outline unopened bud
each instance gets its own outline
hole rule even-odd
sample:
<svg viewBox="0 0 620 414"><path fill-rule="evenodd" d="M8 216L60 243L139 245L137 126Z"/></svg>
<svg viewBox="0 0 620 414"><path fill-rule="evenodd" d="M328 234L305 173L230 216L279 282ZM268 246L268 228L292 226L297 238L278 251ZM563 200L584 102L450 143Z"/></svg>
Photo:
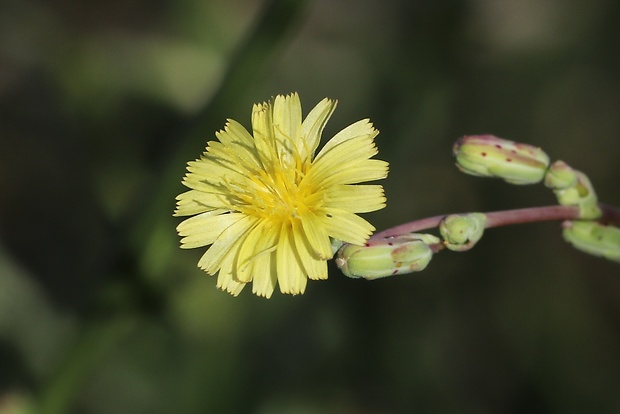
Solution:
<svg viewBox="0 0 620 414"><path fill-rule="evenodd" d="M568 221L562 224L564 228L563 233L564 239L578 249L589 254L605 258L613 261L620 262L620 229L611 225L606 225L593 221Z"/></svg>
<svg viewBox="0 0 620 414"><path fill-rule="evenodd" d="M353 278L362 278L370 280L396 275L421 271L428 265L433 255L433 251L430 245L440 243L440 239L433 235L412 233L412 234L386 239L378 243L361 246L347 244L340 249L335 261L337 265L346 276Z"/></svg>
<svg viewBox="0 0 620 414"><path fill-rule="evenodd" d="M538 183L542 180L549 164L549 156L538 147L499 138L492 135L478 135L476 136L466 136L459 139L453 147L453 152L456 158L456 165L461 171L470 175L500 178L511 184L521 185Z"/></svg>
<svg viewBox="0 0 620 414"><path fill-rule="evenodd" d="M442 220L439 226L440 233L444 239L444 244L449 250L456 251L465 251L470 249L479 241L483 234L486 223L486 215L479 213L471 213L459 215L449 215Z"/></svg>
<svg viewBox="0 0 620 414"><path fill-rule="evenodd" d="M594 189L588 177L582 172L575 170L576 182L572 185L566 188L556 189L554 191L559 204L565 206L572 206L579 207L581 219L598 219L601 215L601 211L598 205L598 200Z"/></svg>
<svg viewBox="0 0 620 414"><path fill-rule="evenodd" d="M546 173L544 183L546 187L556 190L566 189L567 188L573 186L577 183L577 175L575 170L563 161L556 161L550 165L550 166Z"/></svg>

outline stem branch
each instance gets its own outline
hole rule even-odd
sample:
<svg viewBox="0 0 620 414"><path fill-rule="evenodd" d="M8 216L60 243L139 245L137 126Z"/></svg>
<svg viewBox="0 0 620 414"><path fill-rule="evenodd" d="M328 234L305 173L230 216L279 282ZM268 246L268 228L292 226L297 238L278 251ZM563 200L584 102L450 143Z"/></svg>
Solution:
<svg viewBox="0 0 620 414"><path fill-rule="evenodd" d="M487 221L485 228L499 227L508 225L560 220L572 220L579 219L579 208L571 206L555 206L534 207L529 208L499 211L486 213ZM441 222L447 215L439 215L406 223L387 229L375 234L369 239L368 243L372 245L373 243L387 238L396 237L407 234L438 227ZM599 206L602 212L602 215L599 221L609 224L620 225L620 209L616 207L600 203Z"/></svg>

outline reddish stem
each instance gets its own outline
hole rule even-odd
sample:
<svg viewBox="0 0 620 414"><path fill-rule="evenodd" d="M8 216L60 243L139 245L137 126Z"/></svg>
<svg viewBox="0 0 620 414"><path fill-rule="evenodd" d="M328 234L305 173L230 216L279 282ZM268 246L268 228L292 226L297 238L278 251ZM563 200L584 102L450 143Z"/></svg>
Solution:
<svg viewBox="0 0 620 414"><path fill-rule="evenodd" d="M579 218L579 208L568 206L545 206L543 207L538 207L492 212L486 213L487 221L485 228L489 228L517 224L558 220L573 220ZM426 218L399 225L382 231L373 235L367 243L371 244L390 237L395 237L428 229L438 227L441 222L447 215L440 215L432 217ZM603 204L598 204L602 211L602 215L599 221L609 224L620 225L620 209L615 207Z"/></svg>
<svg viewBox="0 0 620 414"><path fill-rule="evenodd" d="M508 225L557 220L570 220L579 218L579 208L570 206L546 206L544 207L539 207L502 211L486 213L487 221L485 228L499 227Z"/></svg>

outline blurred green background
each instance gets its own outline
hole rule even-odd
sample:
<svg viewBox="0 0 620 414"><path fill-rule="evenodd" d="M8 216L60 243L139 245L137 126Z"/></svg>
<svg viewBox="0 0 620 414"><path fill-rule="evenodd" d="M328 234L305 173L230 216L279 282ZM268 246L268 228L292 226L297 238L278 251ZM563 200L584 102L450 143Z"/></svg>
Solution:
<svg viewBox="0 0 620 414"><path fill-rule="evenodd" d="M365 216L379 229L431 215L475 210L484 211L552 204L555 198L543 186L522 187L461 175L452 164L451 145L461 135L488 133L541 146L554 159L561 159L588 174L603 201L620 206L620 2L613 0L307 0L179 0L81 1L3 0L0 9L0 413L300 413L382 414L387 413L620 413L620 266L576 251L561 240L558 222L490 230L474 251L438 254L424 272L371 282L347 279L333 266L328 281L310 283L303 297L275 295L270 301L252 296L249 287L236 299L216 289L214 280L195 267L201 251L180 251L172 213L187 160L196 158L229 116L249 127L251 104L298 90L306 112L325 96L340 100L324 135L328 137L358 119L370 117L379 131L380 158L391 162L391 172L385 183L388 208Z"/></svg>

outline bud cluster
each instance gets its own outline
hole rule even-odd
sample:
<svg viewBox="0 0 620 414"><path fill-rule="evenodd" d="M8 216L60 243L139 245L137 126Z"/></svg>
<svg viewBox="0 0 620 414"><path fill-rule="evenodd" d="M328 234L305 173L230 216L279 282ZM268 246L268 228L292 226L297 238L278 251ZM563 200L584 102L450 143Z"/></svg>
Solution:
<svg viewBox="0 0 620 414"><path fill-rule="evenodd" d="M562 161L556 161L549 166L549 157L539 148L526 144L518 143L489 135L465 136L458 140L453 149L457 166L461 171L473 175L499 178L513 184L534 184L544 179L544 184L554 192L559 205L578 208L578 220L565 221L563 235L566 240L577 248L588 253L613 260L620 261L620 229L611 225L606 225L596 222L603 216L596 193L588 177L582 172L574 169Z"/></svg>
<svg viewBox="0 0 620 414"><path fill-rule="evenodd" d="M486 224L486 215L480 213L451 214L442 218L439 224L439 231L443 240L431 234L411 233L395 237L389 237L381 239L372 239L364 246L345 244L337 251L336 264L346 276L353 278L362 278L370 280L396 275L422 271L427 267L434 253L446 248L453 251L466 251L473 247L481 238Z"/></svg>
<svg viewBox="0 0 620 414"><path fill-rule="evenodd" d="M460 252L471 249L481 238L486 227L563 218L563 238L576 248L587 253L620 262L620 228L616 227L620 222L620 213L615 210L613 223L601 223L604 216L592 184L585 174L574 169L562 161L556 161L551 164L548 156L541 148L496 137L491 134L460 137L453 147L456 165L462 172L476 176L499 178L509 183L520 185L534 184L544 181L544 185L553 191L560 206L555 206L490 213L476 213L454 214L424 219L396 227L385 238L380 234L375 235L363 246L349 245L335 246L337 253L336 263L345 275L354 278L375 279L396 275L421 271L427 267L434 253L444 249ZM428 234L421 234L416 232L432 227L438 227L441 238Z"/></svg>

